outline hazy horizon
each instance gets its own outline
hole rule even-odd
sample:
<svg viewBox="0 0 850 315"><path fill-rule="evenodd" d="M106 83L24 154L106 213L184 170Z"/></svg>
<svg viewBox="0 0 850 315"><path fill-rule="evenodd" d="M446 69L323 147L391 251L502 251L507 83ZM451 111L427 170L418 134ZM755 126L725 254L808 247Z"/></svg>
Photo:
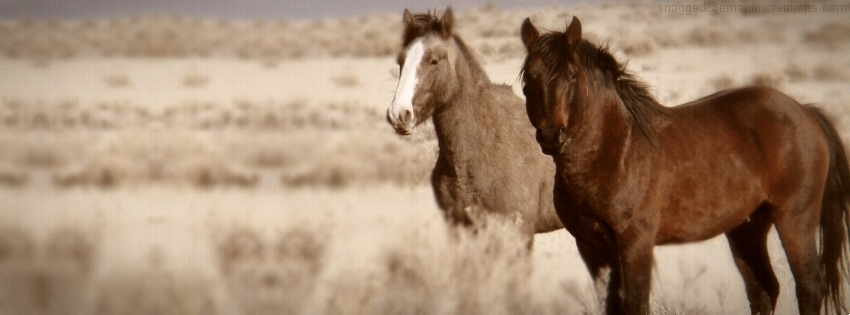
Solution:
<svg viewBox="0 0 850 315"><path fill-rule="evenodd" d="M133 0L0 0L0 18L63 18L70 19L96 17L109 17L139 14L177 14L189 16L239 18L282 18L305 19L329 16L341 16L400 12L406 8L416 11L435 9L441 10L448 6L460 11L492 4L502 8L535 7L558 5L570 5L593 2L592 0L528 0L524 1L498 0L483 1L477 0L405 0L401 1L359 0L341 1L335 0L291 1L263 0L185 0L181 1L163 0L138 1Z"/></svg>

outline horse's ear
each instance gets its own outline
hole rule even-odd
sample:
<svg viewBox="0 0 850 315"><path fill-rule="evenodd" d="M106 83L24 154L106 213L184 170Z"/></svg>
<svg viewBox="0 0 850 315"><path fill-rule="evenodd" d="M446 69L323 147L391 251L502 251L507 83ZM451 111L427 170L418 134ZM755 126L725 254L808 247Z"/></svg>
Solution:
<svg viewBox="0 0 850 315"><path fill-rule="evenodd" d="M531 22L529 18L526 18L522 24L521 29L521 37L524 44L527 48L536 40L539 38L539 32L535 26Z"/></svg>
<svg viewBox="0 0 850 315"><path fill-rule="evenodd" d="M412 24L414 18L411 12L407 9L405 9L403 15L403 23L404 25L408 25Z"/></svg>
<svg viewBox="0 0 850 315"><path fill-rule="evenodd" d="M581 40L581 36L582 30L581 24L577 17L574 16L571 23L570 23L565 32L566 39L568 43L571 47L575 47Z"/></svg>
<svg viewBox="0 0 850 315"><path fill-rule="evenodd" d="M447 7L440 20L442 34L441 34L444 39L448 39L452 36L454 20L454 16L453 11L451 7Z"/></svg>

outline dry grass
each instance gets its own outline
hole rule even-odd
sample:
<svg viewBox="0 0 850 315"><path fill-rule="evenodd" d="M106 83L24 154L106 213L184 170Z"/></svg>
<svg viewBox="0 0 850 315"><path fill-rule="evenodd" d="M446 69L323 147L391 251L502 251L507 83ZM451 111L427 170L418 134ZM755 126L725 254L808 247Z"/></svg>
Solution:
<svg viewBox="0 0 850 315"><path fill-rule="evenodd" d="M39 192L25 192L22 196L0 200L0 206L41 204L45 219L14 218L29 210L22 208L3 213L0 236L0 312L16 314L600 314L591 286L553 276L552 269L575 268L574 273L587 273L583 266L560 263L550 266L539 262L536 254L529 254L513 221L491 218L472 230L447 227L432 205L417 203L431 198L428 190L422 190L413 197L403 189L383 188L337 192L304 190L264 194L256 191L192 191L176 194L168 189L147 189L104 194L90 190L72 190L40 202L31 200ZM696 293L724 288L692 289L708 282L706 269L686 266L704 264L683 256L675 269L657 271L664 274L681 273L679 281L653 302L654 314L696 314L737 313L738 309L720 308Z"/></svg>
<svg viewBox="0 0 850 315"><path fill-rule="evenodd" d="M111 87L118 88L126 87L130 85L130 79L126 75L122 75L114 74L115 75L110 75L103 78L104 83L109 86Z"/></svg>
<svg viewBox="0 0 850 315"><path fill-rule="evenodd" d="M818 29L814 31L806 32L803 38L806 43L811 43L824 46L833 49L837 49L845 45L850 41L850 25L843 23L828 23L823 25Z"/></svg>
<svg viewBox="0 0 850 315"><path fill-rule="evenodd" d="M648 55L653 53L657 50L657 46L656 41L644 36L627 36L620 41L621 48L627 55L632 56L643 56Z"/></svg>
<svg viewBox="0 0 850 315"><path fill-rule="evenodd" d="M36 229L16 220L7 220L0 230L0 308L4 314L300 314L587 314L593 309L584 291L573 284L562 283L561 290L540 294L537 284L526 281L538 272L514 221L493 218L473 230L449 228L433 211L405 214L420 223L410 228L400 228L397 214L383 210L352 208L353 213L338 213L339 209L329 209L327 200L313 206L312 213L274 215L276 203L248 202L252 208L229 203L249 196L233 198L233 194L190 194L213 199L194 204L216 216L196 218L175 216L151 220L171 211L150 209L149 216L129 214L130 218L116 219L120 214L93 214L106 219L94 229L54 227L55 219ZM129 203L136 198L150 198L149 193L138 193L117 204L138 211L147 206ZM43 209L54 215L63 215L56 205ZM295 206L302 197L290 195L289 206ZM90 203L92 195L80 191L81 196ZM88 216L93 213L79 209L74 212ZM341 219L348 220L344 226L334 222ZM324 195L351 199L343 194ZM405 198L390 197L393 203ZM204 220L208 221L199 228L196 223ZM393 238L381 237L390 232Z"/></svg>
<svg viewBox="0 0 850 315"><path fill-rule="evenodd" d="M711 80L710 84L716 91L728 89L736 86L736 83L734 79L728 75L723 75L718 77Z"/></svg>
<svg viewBox="0 0 850 315"><path fill-rule="evenodd" d="M351 88L356 87L361 84L357 76L348 74L350 75L342 75L334 77L331 79L334 83L335 84L340 87Z"/></svg>
<svg viewBox="0 0 850 315"><path fill-rule="evenodd" d="M834 64L822 64L815 67L812 71L812 76L814 80L821 81L850 81L850 69Z"/></svg>
<svg viewBox="0 0 850 315"><path fill-rule="evenodd" d="M14 226L2 226L0 230L0 313L7 314L84 314L78 309L85 294L80 289L84 287L92 274L96 244L96 237L87 232L72 228L61 228L51 232L44 242L39 242L25 230Z"/></svg>
<svg viewBox="0 0 850 315"><path fill-rule="evenodd" d="M79 56L128 57L159 58L164 57L232 57L262 60L275 60L316 56L380 56L392 53L397 39L397 34L400 30L397 20L384 16L350 18L341 20L291 21L280 21L250 20L236 21L217 19L205 19L160 15L135 16L105 19L96 18L66 23L28 19L5 21L4 37L0 41L0 50L6 57L39 59L70 58Z"/></svg>
<svg viewBox="0 0 850 315"><path fill-rule="evenodd" d="M219 267L230 294L243 314L302 314L310 307L309 302L314 295L316 284L325 264L325 249L327 238L323 236L319 227L308 228L301 226L291 226L286 230L264 236L257 228L243 227L213 237L223 238L216 241Z"/></svg>
<svg viewBox="0 0 850 315"><path fill-rule="evenodd" d="M120 185L137 185L154 182L163 182L181 185L187 184L199 187L210 187L218 185L236 185L249 187L257 183L257 175L249 171L242 170L237 166L230 165L222 159L221 155L191 135L174 132L156 131L129 131L104 145L101 149L90 153L90 157L81 164L73 165L55 174L54 179L56 184L61 186L92 185L103 187L114 187Z"/></svg>
<svg viewBox="0 0 850 315"><path fill-rule="evenodd" d="M788 64L784 70L784 72L788 77L791 82L797 82L804 81L810 78L810 73L804 68L797 64L792 62Z"/></svg>
<svg viewBox="0 0 850 315"><path fill-rule="evenodd" d="M400 239L397 246L384 254L384 267L388 272L382 275L381 287L386 291L377 301L376 309L383 314L576 314L585 313L582 297L562 292L561 301L553 300L540 301L534 297L534 284L526 281L533 271L525 245L512 222L492 219L474 233L469 230L455 230L452 238L446 243L434 243L422 238L408 238Z"/></svg>
<svg viewBox="0 0 850 315"><path fill-rule="evenodd" d="M210 79L206 76L198 74L190 74L185 76L182 83L184 87L192 88L196 88L201 87L206 85L209 80Z"/></svg>
<svg viewBox="0 0 850 315"><path fill-rule="evenodd" d="M249 101L238 101L230 106L193 102L163 109L161 113L151 113L144 108L124 103L105 104L83 109L70 102L56 105L28 104L18 101L6 101L4 107L6 116L0 137L0 160L9 167L0 169L1 184L13 186L23 185L30 171L41 169L53 172L55 184L64 187L81 185L107 187L153 183L166 183L204 187L219 186L252 186L258 183L259 176L277 176L282 186L328 186L342 188L356 184L393 183L403 185L425 184L436 157L434 137L401 138L386 127L381 113L355 104L337 103L315 106L297 102L263 104Z"/></svg>
<svg viewBox="0 0 850 315"><path fill-rule="evenodd" d="M786 77L782 74L770 72L765 72L752 75L750 82L751 85L760 86L766 86L775 88L781 90L785 85L786 81Z"/></svg>

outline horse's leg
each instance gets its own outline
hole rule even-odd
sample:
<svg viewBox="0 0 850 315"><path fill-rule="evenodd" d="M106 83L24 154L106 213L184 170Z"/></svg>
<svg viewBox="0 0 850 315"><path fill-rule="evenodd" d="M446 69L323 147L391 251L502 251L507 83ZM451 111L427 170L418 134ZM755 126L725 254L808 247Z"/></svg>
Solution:
<svg viewBox="0 0 850 315"><path fill-rule="evenodd" d="M616 261L616 254L613 250L603 249L599 248L598 244L593 244L576 239L577 247L582 258L589 271L594 282L594 286L600 303L604 298L605 304L606 314L618 314L622 313L622 300L618 293L621 286L619 268L613 268L619 265Z"/></svg>
<svg viewBox="0 0 850 315"><path fill-rule="evenodd" d="M651 283L651 277L653 261L654 237L643 230L636 228L632 228L633 231L628 231L618 237L619 255L622 276L623 314L644 315L649 314L649 302Z"/></svg>
<svg viewBox="0 0 850 315"><path fill-rule="evenodd" d="M795 282L799 311L800 315L814 315L819 314L826 289L826 284L821 274L820 269L817 241L817 229L819 222L818 212L820 207L813 204L820 204L820 198L813 198L817 201L806 207L804 211L795 211L799 209L777 209L775 224L789 263Z"/></svg>
<svg viewBox="0 0 850 315"><path fill-rule="evenodd" d="M772 223L770 220L767 206L762 206L750 217L750 221L745 223L726 234L737 267L743 277L752 313L765 315L773 313L779 293L780 286L772 268L767 248L767 236Z"/></svg>

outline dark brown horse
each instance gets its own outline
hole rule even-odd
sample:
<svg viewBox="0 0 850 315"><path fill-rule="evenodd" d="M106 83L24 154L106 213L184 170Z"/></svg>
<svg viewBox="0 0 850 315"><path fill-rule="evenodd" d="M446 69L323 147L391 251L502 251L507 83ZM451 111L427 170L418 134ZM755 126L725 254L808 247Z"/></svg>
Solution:
<svg viewBox="0 0 850 315"><path fill-rule="evenodd" d="M536 232L547 232L563 227L558 219L551 201L555 167L551 159L540 152L534 139L534 128L528 126L522 99L507 86L493 84L460 38L453 34L453 13L449 7L439 19L433 14L412 14L406 9L404 13L403 51L399 54L400 78L394 98L387 112L388 120L399 134L406 135L413 133L415 127L428 119L433 119L439 144L439 155L431 178L437 201L449 221L459 223L473 223L468 210L477 209L508 215L518 214L522 221L521 230L531 237Z"/></svg>
<svg viewBox="0 0 850 315"><path fill-rule="evenodd" d="M528 52L521 73L528 117L537 130L536 138L544 153L553 156L557 169L554 198L557 213L576 241L579 252L596 281L610 268L606 309L609 314L648 314L653 246L700 241L725 233L744 282L753 314L771 314L775 308L780 286L771 266L766 245L768 230L775 225L795 280L800 314L818 314L823 304L841 314L847 301L842 298L842 272L847 273L848 230L850 226L850 173L846 152L832 124L816 108L801 105L785 94L768 87L752 87L722 91L671 109L660 105L644 86L604 49L581 39L581 23L575 18L565 31L541 35L527 18L520 32Z"/></svg>

